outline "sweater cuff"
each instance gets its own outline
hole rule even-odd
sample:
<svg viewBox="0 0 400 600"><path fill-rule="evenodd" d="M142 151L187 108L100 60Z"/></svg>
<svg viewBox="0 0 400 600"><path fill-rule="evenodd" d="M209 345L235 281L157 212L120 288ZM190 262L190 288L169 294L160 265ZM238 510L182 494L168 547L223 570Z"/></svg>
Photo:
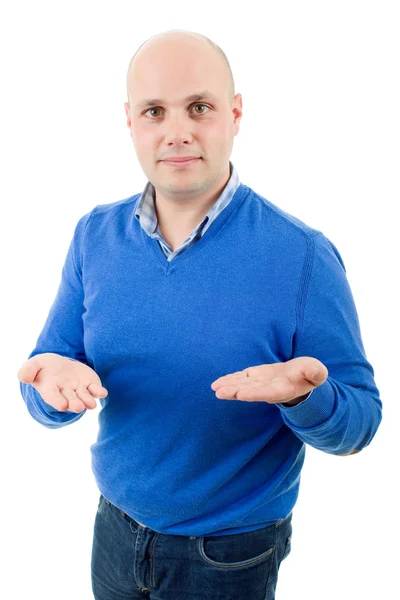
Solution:
<svg viewBox="0 0 400 600"><path fill-rule="evenodd" d="M294 399L290 401L281 403L280 402L281 406L288 408L292 408L292 407L297 405L302 402L306 401L310 396L312 394L313 390L311 390L302 400ZM296 400L296 404L292 404L291 406L290 402L294 402L292 401Z"/></svg>
<svg viewBox="0 0 400 600"><path fill-rule="evenodd" d="M286 407L281 404L276 404L281 411L282 416L287 425L302 428L308 428L320 425L325 421L330 418L334 410L335 400L334 392L330 383L328 377L324 383L311 391L307 398L298 404L292 407Z"/></svg>

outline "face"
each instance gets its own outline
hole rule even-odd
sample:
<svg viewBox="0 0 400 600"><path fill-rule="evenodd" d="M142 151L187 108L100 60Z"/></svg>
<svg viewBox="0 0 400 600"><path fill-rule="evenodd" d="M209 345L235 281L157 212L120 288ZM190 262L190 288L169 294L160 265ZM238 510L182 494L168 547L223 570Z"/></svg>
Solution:
<svg viewBox="0 0 400 600"><path fill-rule="evenodd" d="M203 197L216 191L219 185L225 185L229 178L229 161L232 150L234 136L238 133L242 112L241 94L236 95L232 105L228 99L226 71L222 60L214 51L197 40L183 42L174 40L149 42L138 52L128 76L129 103L125 103L127 122L139 162L146 176L156 189L157 196L178 201L196 197ZM178 167L169 165L162 160L175 156L191 156L200 158L185 166ZM188 96L207 92L207 97L189 100ZM150 99L158 99L154 105L144 102Z"/></svg>

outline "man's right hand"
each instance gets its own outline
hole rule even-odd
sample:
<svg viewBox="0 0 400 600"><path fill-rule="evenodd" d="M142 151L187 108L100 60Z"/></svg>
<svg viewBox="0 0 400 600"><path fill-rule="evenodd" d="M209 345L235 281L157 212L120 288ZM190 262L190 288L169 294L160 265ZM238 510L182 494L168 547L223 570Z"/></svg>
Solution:
<svg viewBox="0 0 400 600"><path fill-rule="evenodd" d="M103 387L100 378L93 369L82 363L54 353L43 353L34 356L24 362L18 372L18 377L21 382L30 384L38 391L45 402L60 411L68 410L72 412L80 413L86 408L92 409L97 407L95 398L108 396L108 391Z"/></svg>

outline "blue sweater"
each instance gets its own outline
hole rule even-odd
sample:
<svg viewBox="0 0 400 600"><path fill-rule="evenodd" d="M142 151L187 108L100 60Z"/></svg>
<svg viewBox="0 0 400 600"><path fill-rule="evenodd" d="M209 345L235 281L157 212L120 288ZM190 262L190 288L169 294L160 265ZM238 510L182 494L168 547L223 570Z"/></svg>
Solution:
<svg viewBox="0 0 400 600"><path fill-rule="evenodd" d="M240 182L231 162L231 176L220 197L182 246L173 252L162 238L154 211L154 188L149 181L143 193L110 204L98 205L78 220L67 254L58 291L35 347L28 358L49 351L84 362L96 371L109 395L100 401L98 438L90 447L93 472L101 494L141 523L161 533L199 536L232 534L261 528L287 516L296 503L307 444L330 454L340 455L361 450L371 442L382 419L382 405L361 337L359 321L342 258L333 243L321 233L281 209ZM330 371L327 380L297 406L218 399L210 385L218 377L256 365L287 361L298 356L316 357ZM58 411L46 403L32 385L20 383L21 394L32 417L47 428L57 428L77 422L86 412Z"/></svg>

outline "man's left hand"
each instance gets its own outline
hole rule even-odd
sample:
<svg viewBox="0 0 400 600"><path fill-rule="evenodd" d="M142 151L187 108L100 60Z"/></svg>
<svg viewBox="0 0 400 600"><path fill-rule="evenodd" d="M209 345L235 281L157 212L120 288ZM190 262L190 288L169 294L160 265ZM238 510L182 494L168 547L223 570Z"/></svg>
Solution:
<svg viewBox="0 0 400 600"><path fill-rule="evenodd" d="M211 384L211 388L215 391L218 399L230 399L246 401L259 401L273 404L293 401L309 394L312 390L325 382L328 376L328 369L317 359L310 357L298 357L285 362L254 366L220 377Z"/></svg>

